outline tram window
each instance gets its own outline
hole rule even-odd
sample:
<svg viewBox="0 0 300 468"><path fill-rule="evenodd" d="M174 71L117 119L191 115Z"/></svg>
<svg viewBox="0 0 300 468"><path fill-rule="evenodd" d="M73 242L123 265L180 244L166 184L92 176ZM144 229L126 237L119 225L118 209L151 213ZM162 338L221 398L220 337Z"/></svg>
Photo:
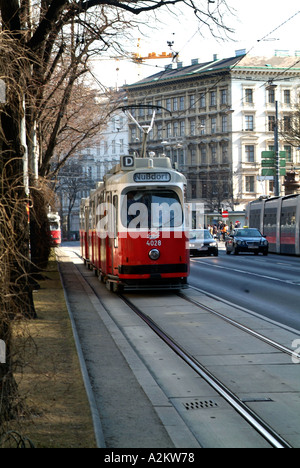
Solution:
<svg viewBox="0 0 300 468"><path fill-rule="evenodd" d="M290 208L288 207L282 209L282 214L281 225L284 226L294 226L296 223L296 215L295 211L290 211Z"/></svg>
<svg viewBox="0 0 300 468"><path fill-rule="evenodd" d="M172 228L181 226L183 222L183 210L178 196L176 192L169 190L155 190L151 191L143 190L132 190L124 194L121 214L122 224L128 228L144 229L159 228Z"/></svg>
<svg viewBox="0 0 300 468"><path fill-rule="evenodd" d="M260 209L254 210L254 209L250 211L250 226L254 228L260 229L261 228L260 224L261 216L261 211Z"/></svg>

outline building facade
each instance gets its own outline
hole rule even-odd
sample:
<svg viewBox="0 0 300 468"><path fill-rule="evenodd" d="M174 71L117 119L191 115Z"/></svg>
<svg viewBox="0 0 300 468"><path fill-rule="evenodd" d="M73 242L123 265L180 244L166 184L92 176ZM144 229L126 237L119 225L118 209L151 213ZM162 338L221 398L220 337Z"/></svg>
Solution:
<svg viewBox="0 0 300 468"><path fill-rule="evenodd" d="M199 201L204 202L208 211L218 211L225 209L237 211L245 209L246 204L262 195L274 195L274 181L261 175L261 152L274 149L274 126L276 122L276 101L278 106L278 119L284 127L288 127L292 112L299 102L300 86L300 67L297 67L298 58L276 56L269 58L238 55L237 56L205 63L194 60L191 65L185 67L180 63L166 67L164 71L144 79L137 83L125 87L129 105L142 107L132 107L132 113L140 125L149 125L152 117L153 106L157 106L154 126L148 137L148 150L158 155L165 154L170 157L179 170L186 175L188 182L187 193L189 201ZM136 124L129 122L129 144L132 152L141 152L142 135ZM279 148L286 151L288 167L299 163L299 151L279 136ZM277 86L270 89L266 86L271 82Z"/></svg>

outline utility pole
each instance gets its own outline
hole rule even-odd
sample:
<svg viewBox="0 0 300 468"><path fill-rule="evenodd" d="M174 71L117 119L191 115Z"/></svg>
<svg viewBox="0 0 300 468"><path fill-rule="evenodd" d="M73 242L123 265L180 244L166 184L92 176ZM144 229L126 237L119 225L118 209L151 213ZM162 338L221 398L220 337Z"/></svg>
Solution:
<svg viewBox="0 0 300 468"><path fill-rule="evenodd" d="M276 98L276 91L277 85L273 84L273 80L270 80L268 85L267 88L268 91L273 91L274 93L275 105L275 111L274 134L274 143L275 161L275 165L274 188L274 192L275 196L280 196L280 163L279 142L278 133L279 125L278 100L277 102Z"/></svg>
<svg viewBox="0 0 300 468"><path fill-rule="evenodd" d="M279 148L278 129L279 125L278 112L278 102L279 101L275 100L275 122L274 131L275 153L275 173L274 186L274 190L275 196L280 196L280 165Z"/></svg>

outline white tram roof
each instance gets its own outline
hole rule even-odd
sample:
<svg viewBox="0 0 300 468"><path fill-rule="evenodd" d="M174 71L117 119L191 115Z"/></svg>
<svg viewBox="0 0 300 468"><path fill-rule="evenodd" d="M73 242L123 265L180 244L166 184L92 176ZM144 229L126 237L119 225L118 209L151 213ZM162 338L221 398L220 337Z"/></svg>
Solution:
<svg viewBox="0 0 300 468"><path fill-rule="evenodd" d="M142 183L146 184L150 182L159 183L187 183L184 175L172 168L171 160L167 157L139 158L132 156L122 156L119 164L112 168L104 178L105 185L109 184L124 183L129 183L136 184Z"/></svg>

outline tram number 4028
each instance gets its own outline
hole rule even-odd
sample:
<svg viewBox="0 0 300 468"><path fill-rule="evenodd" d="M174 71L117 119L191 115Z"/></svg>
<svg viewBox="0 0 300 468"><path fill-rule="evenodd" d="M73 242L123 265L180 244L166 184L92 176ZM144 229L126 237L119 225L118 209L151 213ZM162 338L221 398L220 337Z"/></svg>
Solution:
<svg viewBox="0 0 300 468"><path fill-rule="evenodd" d="M148 245L146 246L154 247L161 246L162 242L161 240L147 240L146 244Z"/></svg>

